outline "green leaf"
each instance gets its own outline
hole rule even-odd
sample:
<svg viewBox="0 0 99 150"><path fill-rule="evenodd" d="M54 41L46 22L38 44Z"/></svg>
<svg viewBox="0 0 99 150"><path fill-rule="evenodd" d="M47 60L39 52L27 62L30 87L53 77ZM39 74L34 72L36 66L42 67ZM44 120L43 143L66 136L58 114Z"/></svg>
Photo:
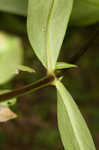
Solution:
<svg viewBox="0 0 99 150"><path fill-rule="evenodd" d="M56 81L56 84L55 82L58 92L58 125L61 137L65 150L95 150L95 147L92 138L84 120L79 110L72 97L68 92L61 82L60 81Z"/></svg>
<svg viewBox="0 0 99 150"><path fill-rule="evenodd" d="M2 32L0 32L0 84L2 84L6 82L16 75L16 71L18 66L22 63L23 49L21 43L20 38L13 36L11 36Z"/></svg>
<svg viewBox="0 0 99 150"><path fill-rule="evenodd" d="M99 21L99 16L98 18L99 10L99 0L74 0L74 4L71 18L70 23L73 25L80 26L78 25L82 26L85 25L90 25L95 23ZM27 16L27 12L28 0L0 0L0 11L3 11L12 13L20 15Z"/></svg>
<svg viewBox="0 0 99 150"><path fill-rule="evenodd" d="M0 101L0 106L8 107L12 106L16 104L16 98L15 98L8 100L4 101ZM0 94L4 94L5 93L10 92L10 90L0 90Z"/></svg>
<svg viewBox="0 0 99 150"><path fill-rule="evenodd" d="M71 68L78 67L76 65L67 63L65 62L57 62L56 65L56 69L55 67L56 71L58 69L62 69Z"/></svg>
<svg viewBox="0 0 99 150"><path fill-rule="evenodd" d="M64 37L67 27L70 16L72 10L73 0L45 0L29 0L28 11L27 26L28 30L28 34L30 42L36 54L43 64L48 70L50 72L54 70L59 53Z"/></svg>
<svg viewBox="0 0 99 150"><path fill-rule="evenodd" d="M0 0L0 11L10 12L16 14L22 15L26 15L27 13L27 6L28 0Z"/></svg>
<svg viewBox="0 0 99 150"><path fill-rule="evenodd" d="M36 71L34 69L27 66L21 65L19 65L17 69L21 71L25 71L30 73L34 73Z"/></svg>
<svg viewBox="0 0 99 150"><path fill-rule="evenodd" d="M74 4L71 17L70 22L71 25L80 26L95 24L97 22L99 22L99 0L74 0Z"/></svg>

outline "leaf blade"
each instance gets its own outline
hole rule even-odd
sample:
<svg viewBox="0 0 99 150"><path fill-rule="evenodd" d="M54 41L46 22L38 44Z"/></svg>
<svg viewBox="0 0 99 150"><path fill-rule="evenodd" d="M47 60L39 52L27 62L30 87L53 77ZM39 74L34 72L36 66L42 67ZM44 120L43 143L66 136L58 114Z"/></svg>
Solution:
<svg viewBox="0 0 99 150"><path fill-rule="evenodd" d="M27 66L21 65L20 64L17 68L18 70L31 73L35 73L36 71L32 68Z"/></svg>
<svg viewBox="0 0 99 150"><path fill-rule="evenodd" d="M33 47L36 54L46 68L50 71L54 70L59 53L64 37L67 27L73 4L73 0L60 0L62 1L56 0L57 1L53 0L51 1L49 0L45 2L44 0L31 0L29 1L28 12L28 17L27 26L29 39L32 46Z"/></svg>
<svg viewBox="0 0 99 150"><path fill-rule="evenodd" d="M61 82L57 81L56 83L56 87L58 91L58 124L62 140L63 144L65 149L74 150L85 150L89 149L91 150L95 150L95 147L91 136L88 128L87 127L85 122L77 106L73 100L73 99L66 89L65 88Z"/></svg>
<svg viewBox="0 0 99 150"><path fill-rule="evenodd" d="M71 64L64 62L57 62L56 65L55 69L57 70L58 69L64 69L69 68L73 68L77 67L77 65Z"/></svg>

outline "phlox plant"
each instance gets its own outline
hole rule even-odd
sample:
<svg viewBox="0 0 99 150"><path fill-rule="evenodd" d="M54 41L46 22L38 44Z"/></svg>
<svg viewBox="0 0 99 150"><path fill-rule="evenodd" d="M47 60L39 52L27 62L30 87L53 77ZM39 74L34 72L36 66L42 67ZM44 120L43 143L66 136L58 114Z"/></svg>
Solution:
<svg viewBox="0 0 99 150"><path fill-rule="evenodd" d="M79 109L72 97L66 88L61 81L61 73L56 71L59 70L65 69L67 68L76 67L76 65L65 62L59 62L57 61L63 41L67 31L68 25L72 26L86 26L94 24L99 21L99 0L0 0L0 10L3 11L13 13L18 15L27 16L27 30L28 38L33 49L36 55L46 70L46 76L38 81L20 89L10 92L5 92L0 95L1 105L2 109L6 112L6 119L2 112L0 115L1 121L6 121L11 119L5 110L5 106L8 111L9 105L13 105L17 102L14 97L17 97L21 95L26 94L29 92L33 92L47 86L52 85L56 87L57 91L57 114L58 126L62 142L65 150L95 150L95 146L92 137L83 117L79 110ZM31 72L35 70L21 65L21 61L16 61L14 68L11 68L10 74L8 79L12 77L12 72L18 69L25 70ZM16 116L14 113L12 118L15 118ZM0 83L4 83L3 78ZM18 42L17 46L19 44L19 40ZM8 113L13 113L12 111ZM9 66L10 69L10 63ZM20 55L22 54L17 54Z"/></svg>

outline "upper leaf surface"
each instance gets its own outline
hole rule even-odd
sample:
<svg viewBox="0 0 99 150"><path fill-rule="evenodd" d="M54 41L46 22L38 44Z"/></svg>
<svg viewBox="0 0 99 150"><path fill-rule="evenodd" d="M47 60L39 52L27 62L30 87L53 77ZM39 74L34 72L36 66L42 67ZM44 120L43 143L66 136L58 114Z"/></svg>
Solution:
<svg viewBox="0 0 99 150"><path fill-rule="evenodd" d="M32 68L27 66L21 65L20 64L17 68L18 70L27 72L31 73L35 73L36 71Z"/></svg>
<svg viewBox="0 0 99 150"><path fill-rule="evenodd" d="M56 63L59 53L64 37L67 27L70 15L72 10L73 0L46 0L48 1L42 0L29 0L28 11L28 19L27 24L28 30L28 34L32 47L33 47L36 54L39 58L43 64L49 71L53 71L55 68Z"/></svg>
<svg viewBox="0 0 99 150"><path fill-rule="evenodd" d="M57 80L56 85L58 92L58 124L62 140L65 150L95 150L95 147L92 138L84 120L78 108L73 99L66 89L60 81L58 81Z"/></svg>
<svg viewBox="0 0 99 150"><path fill-rule="evenodd" d="M57 62L56 65L55 69L62 69L71 68L78 67L76 65L67 63L65 62Z"/></svg>

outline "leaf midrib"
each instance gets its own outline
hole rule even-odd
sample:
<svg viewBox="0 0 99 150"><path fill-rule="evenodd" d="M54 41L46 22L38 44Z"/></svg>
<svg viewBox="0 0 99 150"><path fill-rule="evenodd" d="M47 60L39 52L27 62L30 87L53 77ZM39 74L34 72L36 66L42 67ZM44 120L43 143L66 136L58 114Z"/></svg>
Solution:
<svg viewBox="0 0 99 150"><path fill-rule="evenodd" d="M49 29L50 23L50 19L52 15L53 11L54 4L55 0L52 0L50 9L49 10L48 18L46 28L46 42L47 56L47 61L48 71L51 71L49 72L53 71L52 57L50 45L51 44L49 39L50 33Z"/></svg>
<svg viewBox="0 0 99 150"><path fill-rule="evenodd" d="M71 118L67 110L68 117L71 123L72 129L74 133L75 138L76 136L77 142L78 144L80 149L83 150L82 148L82 144L79 139L78 135L76 133L75 125L72 124ZM57 89L60 89L60 90L58 90L59 93L62 99L63 99L62 94L61 96L62 91L61 91L60 87L58 85L59 88ZM63 100L63 104L66 106L65 102Z"/></svg>

